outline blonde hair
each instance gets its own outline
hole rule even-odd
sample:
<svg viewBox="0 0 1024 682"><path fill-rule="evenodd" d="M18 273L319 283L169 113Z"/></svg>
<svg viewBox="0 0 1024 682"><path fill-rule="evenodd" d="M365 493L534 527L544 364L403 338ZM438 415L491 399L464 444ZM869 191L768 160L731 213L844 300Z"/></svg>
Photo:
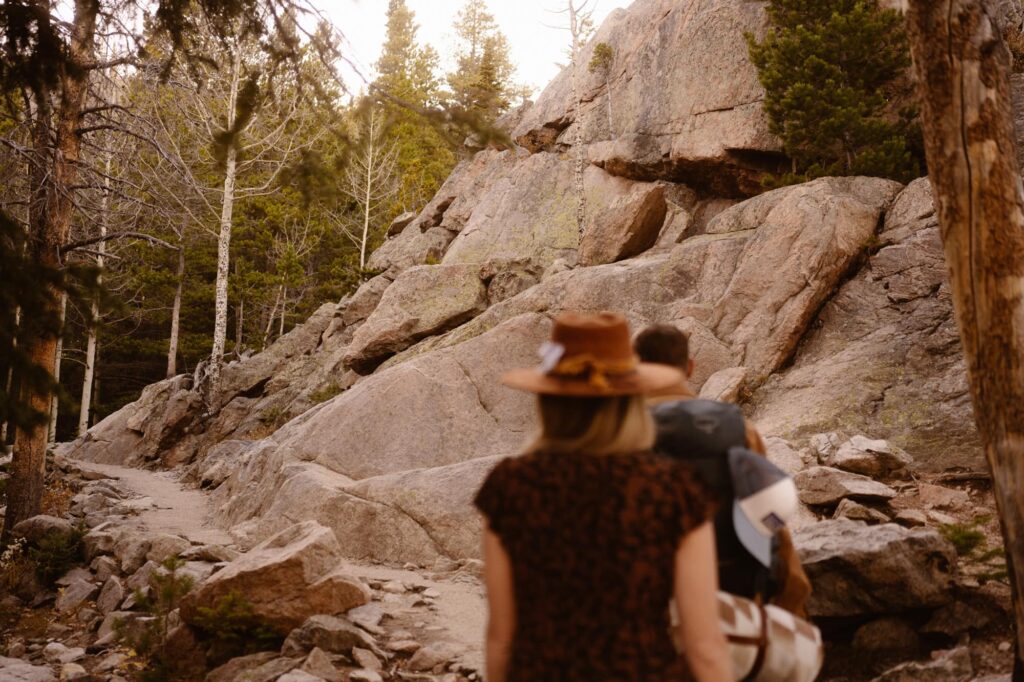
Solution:
<svg viewBox="0 0 1024 682"><path fill-rule="evenodd" d="M542 431L527 450L533 452L539 451L564 453L579 452L595 455L619 454L647 450L653 446L656 434L653 420L642 396L600 397L579 397L548 395L540 394L537 401Z"/></svg>

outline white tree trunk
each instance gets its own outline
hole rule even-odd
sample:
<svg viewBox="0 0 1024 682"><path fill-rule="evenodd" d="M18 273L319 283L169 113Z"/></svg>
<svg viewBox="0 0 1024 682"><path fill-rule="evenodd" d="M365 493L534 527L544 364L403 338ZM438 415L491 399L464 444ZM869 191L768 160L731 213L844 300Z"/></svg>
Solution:
<svg viewBox="0 0 1024 682"><path fill-rule="evenodd" d="M185 260L184 243L179 241L178 263L176 274L176 289L172 309L170 335L167 359L167 378L173 377L176 373L176 358L178 350L180 330L180 315L183 287Z"/></svg>
<svg viewBox="0 0 1024 682"><path fill-rule="evenodd" d="M206 399L208 407L212 409L216 402L226 341L228 306L228 283L230 259L230 250L237 156L238 139L232 139L227 150L218 243L218 262L215 292L215 309L214 332L207 386ZM228 105L228 130L234 130L240 76L240 53L236 52L234 61Z"/></svg>
<svg viewBox="0 0 1024 682"><path fill-rule="evenodd" d="M368 242L371 211L372 199L373 177L375 162L374 158L376 141L375 130L375 111L371 108L370 119L370 129L367 156L365 185L363 227L360 248L360 269L365 268L367 246Z"/></svg>
<svg viewBox="0 0 1024 682"><path fill-rule="evenodd" d="M60 299L60 321L62 329L60 334L58 335L54 360L54 365L53 376L54 382L59 384L60 380L64 336L63 327L66 315L67 299L67 293L62 291ZM47 441L49 443L55 443L56 431L59 408L59 400L57 395L52 395L50 405L50 418Z"/></svg>
<svg viewBox="0 0 1024 682"><path fill-rule="evenodd" d="M98 302L94 299L91 305L83 381L81 392L79 419L77 433L81 437L89 427L97 351L97 345L99 309ZM100 236L106 236L109 205L109 198L111 163L111 154L107 151L105 161L105 173L103 181L104 189L101 199L100 216ZM96 266L103 272L106 241L101 241L97 246Z"/></svg>
<svg viewBox="0 0 1024 682"><path fill-rule="evenodd" d="M265 349L268 343L269 339L277 313L277 309L280 302L283 286L280 286L278 290L273 307L270 311L263 336L262 345L261 349Z"/></svg>
<svg viewBox="0 0 1024 682"><path fill-rule="evenodd" d="M282 296L281 294L282 301L280 321L279 332L279 338L283 336L285 328L285 321L287 310L287 288L282 286Z"/></svg>

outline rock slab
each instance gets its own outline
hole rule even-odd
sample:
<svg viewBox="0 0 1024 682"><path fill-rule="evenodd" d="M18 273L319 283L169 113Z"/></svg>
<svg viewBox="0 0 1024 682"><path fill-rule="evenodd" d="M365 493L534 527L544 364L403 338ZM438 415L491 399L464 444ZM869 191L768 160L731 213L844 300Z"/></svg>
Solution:
<svg viewBox="0 0 1024 682"><path fill-rule="evenodd" d="M955 549L944 537L931 529L907 529L894 524L872 526L844 519L820 522L795 531L794 541L803 565L814 587L807 608L811 617L843 617L893 613L909 610L941 606L952 600L952 582L956 559Z"/></svg>
<svg viewBox="0 0 1024 682"><path fill-rule="evenodd" d="M230 563L187 596L181 607L182 620L194 625L200 607L212 608L223 598L233 593L244 596L252 605L254 615L283 635L302 624L310 615L324 613L339 613L368 602L371 595L368 587L358 580L336 572L342 554L333 532L315 521L306 521L283 530Z"/></svg>

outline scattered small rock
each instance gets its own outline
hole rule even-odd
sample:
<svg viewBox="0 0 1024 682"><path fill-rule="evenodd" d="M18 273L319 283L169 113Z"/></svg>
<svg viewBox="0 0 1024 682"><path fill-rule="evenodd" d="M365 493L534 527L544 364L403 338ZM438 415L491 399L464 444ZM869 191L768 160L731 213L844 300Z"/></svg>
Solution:
<svg viewBox="0 0 1024 682"><path fill-rule="evenodd" d="M94 670L97 672L102 673L109 672L117 668L127 660L127 656L122 653L115 652L104 657L96 666Z"/></svg>
<svg viewBox="0 0 1024 682"><path fill-rule="evenodd" d="M349 654L354 647L358 647L381 653L372 637L346 619L327 615L317 615L309 617L304 624L289 634L282 650L295 651L308 651L315 647L331 653Z"/></svg>
<svg viewBox="0 0 1024 682"><path fill-rule="evenodd" d="M344 678L340 671L336 669L329 656L320 648L314 647L306 658L299 670L320 679L326 680L328 682L342 682Z"/></svg>
<svg viewBox="0 0 1024 682"><path fill-rule="evenodd" d="M957 519L955 517L945 513L933 510L929 510L927 513L927 517L932 523L940 525L952 525L957 523Z"/></svg>
<svg viewBox="0 0 1024 682"><path fill-rule="evenodd" d="M87 671L82 665L75 663L66 663L61 666L60 677L61 682L85 679L89 677L89 673Z"/></svg>
<svg viewBox="0 0 1024 682"><path fill-rule="evenodd" d="M87 600L95 597L99 590L95 584L89 581L81 579L77 579L61 590L56 600L55 607L58 612L64 614L72 612Z"/></svg>
<svg viewBox="0 0 1024 682"><path fill-rule="evenodd" d="M403 594L408 591L404 584L398 581L388 581L383 584L380 589L385 592L393 594Z"/></svg>
<svg viewBox="0 0 1024 682"><path fill-rule="evenodd" d="M888 516L882 512L871 508L849 499L845 499L840 502L835 511L833 518L844 518L856 521L863 521L870 524L888 523L890 520Z"/></svg>
<svg viewBox="0 0 1024 682"><path fill-rule="evenodd" d="M324 682L324 678L313 675L300 669L294 669L278 677L276 682Z"/></svg>
<svg viewBox="0 0 1024 682"><path fill-rule="evenodd" d="M83 580L92 581L94 576L88 569L81 567L74 567L57 580L56 584L63 587L69 585L77 580Z"/></svg>
<svg viewBox="0 0 1024 682"><path fill-rule="evenodd" d="M897 512L894 520L901 525L908 527L918 527L927 525L928 518L923 511L916 509L904 509Z"/></svg>
<svg viewBox="0 0 1024 682"><path fill-rule="evenodd" d="M358 647L353 647L351 654L353 661L362 668L375 671L381 671L383 668L382 662L372 651Z"/></svg>
<svg viewBox="0 0 1024 682"><path fill-rule="evenodd" d="M800 500L805 504L819 506L832 506L847 498L858 500L888 500L896 496L896 491L884 484L862 475L856 474L825 466L816 466L797 473L793 478L798 489Z"/></svg>
<svg viewBox="0 0 1024 682"><path fill-rule="evenodd" d="M965 646L946 651L932 652L932 660L921 662L908 662L895 667L874 679L873 682L969 682L973 677L973 669L969 649Z"/></svg>
<svg viewBox="0 0 1024 682"><path fill-rule="evenodd" d="M125 590L121 581L117 576L111 575L106 582L97 599L97 607L102 614L106 614L116 609L123 602L125 595Z"/></svg>
<svg viewBox="0 0 1024 682"><path fill-rule="evenodd" d="M119 568L117 563L109 556L99 556L91 562L91 567L95 574L95 578L100 582L105 583L110 577L119 573Z"/></svg>
<svg viewBox="0 0 1024 682"><path fill-rule="evenodd" d="M191 543L184 538L175 535L167 534L160 534L149 537L149 549L144 557L149 561L153 561L159 564L173 556L179 556L191 547Z"/></svg>
<svg viewBox="0 0 1024 682"><path fill-rule="evenodd" d="M461 652L454 645L444 642L436 642L418 649L408 662L408 666L410 670L422 672L434 670L436 667L445 665Z"/></svg>
<svg viewBox="0 0 1024 682"><path fill-rule="evenodd" d="M941 634L951 637L957 637L965 632L983 629L993 620L989 615L962 600L957 600L935 611L929 621L921 628L922 632L930 634Z"/></svg>
<svg viewBox="0 0 1024 682"><path fill-rule="evenodd" d="M363 669L358 669L350 672L348 678L350 682L383 682L383 677L375 671Z"/></svg>
<svg viewBox="0 0 1024 682"><path fill-rule="evenodd" d="M858 435L840 445L826 460L830 466L847 471L874 477L885 477L905 469L913 464L913 459L904 451L883 440L873 440Z"/></svg>
<svg viewBox="0 0 1024 682"><path fill-rule="evenodd" d="M836 432L829 432L812 435L809 440L811 448L820 463L826 462L833 452L837 449L841 442L841 436Z"/></svg>
<svg viewBox="0 0 1024 682"><path fill-rule="evenodd" d="M920 647L920 639L915 630L910 624L900 618L892 617L886 617L863 624L855 633L853 639L853 647L859 652L885 655L898 654L902 655L904 660L916 656Z"/></svg>
<svg viewBox="0 0 1024 682"><path fill-rule="evenodd" d="M386 649L399 653L413 653L420 649L422 645L414 640L408 639L399 639L395 640L392 640L385 644Z"/></svg>
<svg viewBox="0 0 1024 682"><path fill-rule="evenodd" d="M918 486L918 496L920 504L927 509L957 510L969 503L969 497L965 491L921 482Z"/></svg>
<svg viewBox="0 0 1024 682"><path fill-rule="evenodd" d="M6 682L58 682L56 678L47 666L37 666L17 658L0 657L0 678Z"/></svg>

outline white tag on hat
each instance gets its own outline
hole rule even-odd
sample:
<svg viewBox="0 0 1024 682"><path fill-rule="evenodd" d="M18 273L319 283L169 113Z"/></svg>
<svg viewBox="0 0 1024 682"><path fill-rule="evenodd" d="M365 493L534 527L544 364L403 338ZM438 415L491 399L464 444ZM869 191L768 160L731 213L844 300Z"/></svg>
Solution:
<svg viewBox="0 0 1024 682"><path fill-rule="evenodd" d="M564 355L565 351L565 347L561 344L551 341L546 341L540 345L538 352L541 361L539 368L542 373L547 374L554 370Z"/></svg>

